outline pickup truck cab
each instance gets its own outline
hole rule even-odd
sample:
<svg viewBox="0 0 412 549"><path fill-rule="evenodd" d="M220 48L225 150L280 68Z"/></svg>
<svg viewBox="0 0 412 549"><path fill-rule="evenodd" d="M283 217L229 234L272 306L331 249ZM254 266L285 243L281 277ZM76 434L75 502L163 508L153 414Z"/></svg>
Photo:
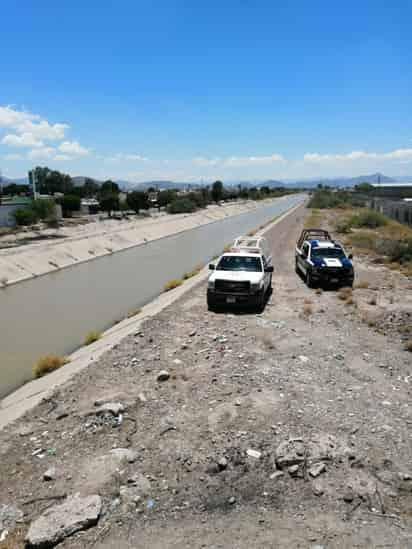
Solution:
<svg viewBox="0 0 412 549"><path fill-rule="evenodd" d="M271 290L273 267L270 259L263 255L258 247L255 252L240 248L239 251L233 251L222 254L216 265L210 263L209 267L212 272L208 279L207 302L210 311L221 305L252 305L262 311L265 305L266 297Z"/></svg>
<svg viewBox="0 0 412 549"><path fill-rule="evenodd" d="M327 284L352 287L354 278L354 271L352 263L352 255L347 256L343 246L332 239L327 231L323 231L316 229L310 229L303 232L297 244L295 252L295 267L297 274L301 273L305 278L308 287L313 287L323 284Z"/></svg>

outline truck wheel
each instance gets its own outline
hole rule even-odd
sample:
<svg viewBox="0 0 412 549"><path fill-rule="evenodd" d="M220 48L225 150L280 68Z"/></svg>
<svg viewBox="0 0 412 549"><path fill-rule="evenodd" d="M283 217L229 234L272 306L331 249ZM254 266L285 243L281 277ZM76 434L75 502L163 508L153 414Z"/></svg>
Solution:
<svg viewBox="0 0 412 549"><path fill-rule="evenodd" d="M216 310L216 306L214 301L210 298L208 296L207 301L207 305L208 311L214 312Z"/></svg>
<svg viewBox="0 0 412 549"><path fill-rule="evenodd" d="M257 302L257 306L258 312L263 312L265 304L265 301L266 295L264 287L259 293L258 299Z"/></svg>
<svg viewBox="0 0 412 549"><path fill-rule="evenodd" d="M313 288L314 286L313 280L309 268L306 273L306 284L308 288Z"/></svg>

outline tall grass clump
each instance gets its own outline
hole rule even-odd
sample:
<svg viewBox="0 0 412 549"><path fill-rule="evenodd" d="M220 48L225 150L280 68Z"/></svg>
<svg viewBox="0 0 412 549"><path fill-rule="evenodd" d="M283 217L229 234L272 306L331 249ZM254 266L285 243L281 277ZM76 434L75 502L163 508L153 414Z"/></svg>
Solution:
<svg viewBox="0 0 412 549"><path fill-rule="evenodd" d="M93 330L89 332L88 332L85 337L84 340L84 345L89 345L96 341L98 341L101 337L101 333L97 331Z"/></svg>
<svg viewBox="0 0 412 549"><path fill-rule="evenodd" d="M34 377L39 378L59 368L68 362L69 362L67 358L56 355L47 355L39 358L34 367L33 368L33 373Z"/></svg>
<svg viewBox="0 0 412 549"><path fill-rule="evenodd" d="M182 285L183 281L182 279L170 279L164 286L164 292L166 292L178 287L178 286Z"/></svg>

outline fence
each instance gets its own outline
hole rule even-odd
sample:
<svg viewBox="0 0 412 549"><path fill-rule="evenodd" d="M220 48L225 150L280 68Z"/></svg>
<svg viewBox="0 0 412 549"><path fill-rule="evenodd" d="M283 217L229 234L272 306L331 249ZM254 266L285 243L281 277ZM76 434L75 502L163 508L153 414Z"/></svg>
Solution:
<svg viewBox="0 0 412 549"><path fill-rule="evenodd" d="M373 198L370 203L370 207L395 220L403 224L412 225L412 201L402 200L391 200L383 198Z"/></svg>

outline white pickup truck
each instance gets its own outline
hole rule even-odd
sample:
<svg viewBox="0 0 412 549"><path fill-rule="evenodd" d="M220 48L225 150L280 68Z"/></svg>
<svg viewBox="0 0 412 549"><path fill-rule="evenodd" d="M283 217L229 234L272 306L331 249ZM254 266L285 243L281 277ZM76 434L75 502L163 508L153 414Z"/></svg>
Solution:
<svg viewBox="0 0 412 549"><path fill-rule="evenodd" d="M220 305L252 305L263 311L267 296L271 290L273 269L272 259L269 254L267 244L264 239L243 237L236 240L234 245L229 252L223 254L216 264L208 265L212 272L208 279L207 302L209 310L214 310Z"/></svg>

